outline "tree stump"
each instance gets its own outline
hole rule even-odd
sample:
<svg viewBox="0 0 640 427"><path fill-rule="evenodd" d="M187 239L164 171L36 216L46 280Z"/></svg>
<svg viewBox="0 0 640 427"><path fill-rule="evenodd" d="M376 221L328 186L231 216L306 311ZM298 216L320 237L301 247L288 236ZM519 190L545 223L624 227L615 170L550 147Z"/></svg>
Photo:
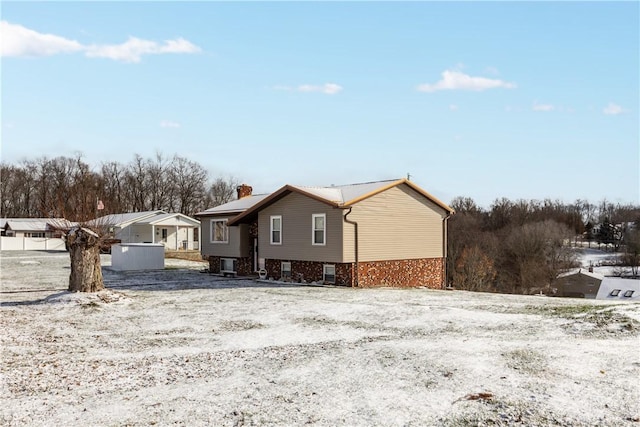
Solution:
<svg viewBox="0 0 640 427"><path fill-rule="evenodd" d="M87 228L72 228L67 234L67 242L69 250L71 263L71 270L68 290L72 292L97 292L104 289L104 285L100 261L100 236L95 232Z"/></svg>

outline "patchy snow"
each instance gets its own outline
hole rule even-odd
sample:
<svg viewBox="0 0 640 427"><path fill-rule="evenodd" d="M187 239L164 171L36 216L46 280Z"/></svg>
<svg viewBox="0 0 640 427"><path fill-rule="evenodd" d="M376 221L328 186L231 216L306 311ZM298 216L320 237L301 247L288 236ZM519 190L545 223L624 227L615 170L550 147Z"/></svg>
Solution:
<svg viewBox="0 0 640 427"><path fill-rule="evenodd" d="M251 425L506 425L638 426L640 421L640 304L585 300L418 289L359 289L287 285L217 277L200 272L206 264L167 259L166 270L149 272L118 272L103 268L107 290L94 294L68 294L69 255L57 253L1 253L1 363L0 425L211 425L228 426ZM23 259L37 259L41 265L20 264ZM108 266L111 258L105 254L102 265Z"/></svg>

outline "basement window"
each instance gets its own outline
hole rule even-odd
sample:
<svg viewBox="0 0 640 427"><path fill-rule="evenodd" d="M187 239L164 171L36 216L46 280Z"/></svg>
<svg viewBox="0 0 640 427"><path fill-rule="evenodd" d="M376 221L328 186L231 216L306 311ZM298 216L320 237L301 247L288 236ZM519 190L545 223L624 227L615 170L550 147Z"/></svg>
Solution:
<svg viewBox="0 0 640 427"><path fill-rule="evenodd" d="M621 290L619 289L615 289L611 291L610 296L618 296L620 294Z"/></svg>
<svg viewBox="0 0 640 427"><path fill-rule="evenodd" d="M281 279L291 279L292 275L291 274L291 262L282 262L281 265Z"/></svg>
<svg viewBox="0 0 640 427"><path fill-rule="evenodd" d="M634 290L627 290L624 294L623 296L626 297L630 298L634 294Z"/></svg>
<svg viewBox="0 0 640 427"><path fill-rule="evenodd" d="M230 274L228 273L235 274L236 272L236 259L232 258L221 258L220 261L220 272L223 274Z"/></svg>
<svg viewBox="0 0 640 427"><path fill-rule="evenodd" d="M323 282L334 284L336 283L335 266L336 265L323 265Z"/></svg>

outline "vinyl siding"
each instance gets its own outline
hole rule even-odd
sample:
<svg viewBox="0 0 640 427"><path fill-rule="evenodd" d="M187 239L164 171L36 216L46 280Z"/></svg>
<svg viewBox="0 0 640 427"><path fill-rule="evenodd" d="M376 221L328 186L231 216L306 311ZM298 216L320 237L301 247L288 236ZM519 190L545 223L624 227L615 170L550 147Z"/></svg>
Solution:
<svg viewBox="0 0 640 427"><path fill-rule="evenodd" d="M445 216L444 210L435 204L405 185L399 185L355 204L348 219L358 222L359 262L371 261L428 258L439 258L443 256L443 227L442 222ZM344 224L344 262L355 262L354 247L354 225Z"/></svg>
<svg viewBox="0 0 640 427"><path fill-rule="evenodd" d="M225 216L223 217L201 217L201 254L206 257L210 256L233 257L244 257L249 256L249 237L248 226L244 224L229 227L228 243L211 243L211 219L219 220L228 219L230 218Z"/></svg>
<svg viewBox="0 0 640 427"><path fill-rule="evenodd" d="M269 259L334 262L341 262L342 252L342 211L326 204L297 193L291 193L259 212L259 257ZM325 246L312 245L312 214L326 213L326 242ZM282 216L282 245L270 245L270 216Z"/></svg>

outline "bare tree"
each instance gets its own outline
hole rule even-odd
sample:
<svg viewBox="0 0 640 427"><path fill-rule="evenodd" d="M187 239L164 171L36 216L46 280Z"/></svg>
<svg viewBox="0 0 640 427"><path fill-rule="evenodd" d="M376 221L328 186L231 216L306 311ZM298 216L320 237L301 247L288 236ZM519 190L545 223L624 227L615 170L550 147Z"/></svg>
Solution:
<svg viewBox="0 0 640 427"><path fill-rule="evenodd" d="M182 157L175 155L171 161L170 170L170 178L175 190L175 194L176 204L178 212L191 216L204 208L203 203L205 196L205 188L208 177L207 171L199 164Z"/></svg>
<svg viewBox="0 0 640 427"><path fill-rule="evenodd" d="M632 272L632 276L637 277L638 275L638 270L640 263L640 230L637 228L640 224L636 223L636 228L627 230L624 236L625 248L624 262L631 267Z"/></svg>
<svg viewBox="0 0 640 427"><path fill-rule="evenodd" d="M551 220L526 224L521 227L513 227L504 241L504 249L500 271L503 277L502 283L510 285L512 293L530 293L548 288L557 275L564 269L572 266L572 254L566 244L570 235L569 229L564 225Z"/></svg>
<svg viewBox="0 0 640 427"><path fill-rule="evenodd" d="M492 259L487 256L478 246L471 246L463 249L462 253L458 259L455 267L456 278L454 284L456 288L472 291L485 291L493 289L493 282L496 277L496 270Z"/></svg>
<svg viewBox="0 0 640 427"><path fill-rule="evenodd" d="M102 200L105 207L106 213L116 213L127 212L132 204L129 202L127 188L125 184L125 168L119 163L111 161L103 163L101 167L101 183L99 187L101 191L98 197Z"/></svg>
<svg viewBox="0 0 640 427"><path fill-rule="evenodd" d="M149 199L149 210L173 210L172 198L173 192L173 184L170 178L170 163L166 157L158 151L154 159L148 159L145 163L146 174L145 175Z"/></svg>
<svg viewBox="0 0 640 427"><path fill-rule="evenodd" d="M125 184L129 191L129 202L131 211L136 212L140 212L148 210L147 198L149 193L146 163L140 155L136 154L133 160L128 164L125 175Z"/></svg>
<svg viewBox="0 0 640 427"><path fill-rule="evenodd" d="M231 177L226 178L218 177L214 181L210 186L207 195L208 202L206 208L214 207L228 202L236 198L236 190L240 182L238 179Z"/></svg>

